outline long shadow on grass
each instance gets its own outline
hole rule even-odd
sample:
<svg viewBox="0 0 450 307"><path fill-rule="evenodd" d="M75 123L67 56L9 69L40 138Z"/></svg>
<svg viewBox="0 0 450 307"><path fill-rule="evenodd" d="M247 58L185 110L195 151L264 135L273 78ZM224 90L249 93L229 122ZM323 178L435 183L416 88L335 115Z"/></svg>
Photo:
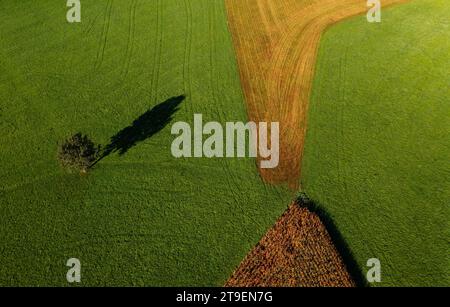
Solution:
<svg viewBox="0 0 450 307"><path fill-rule="evenodd" d="M124 155L132 148L141 142L146 140L159 132L167 126L172 120L174 115L179 109L180 104L184 101L185 97L186 96L182 95L181 96L173 97L147 111L136 119L131 125L121 130L113 136L112 136L109 144L105 146L100 157L91 167L92 167L106 157L111 154L116 152L120 155Z"/></svg>
<svg viewBox="0 0 450 307"><path fill-rule="evenodd" d="M368 285L367 281L363 273L357 263L347 243L338 229L336 225L327 211L321 206L317 204L310 200L306 194L301 194L297 201L298 205L306 208L312 212L318 215L320 219L325 226L335 246L342 258L345 264L348 271L351 276L357 287L367 287Z"/></svg>

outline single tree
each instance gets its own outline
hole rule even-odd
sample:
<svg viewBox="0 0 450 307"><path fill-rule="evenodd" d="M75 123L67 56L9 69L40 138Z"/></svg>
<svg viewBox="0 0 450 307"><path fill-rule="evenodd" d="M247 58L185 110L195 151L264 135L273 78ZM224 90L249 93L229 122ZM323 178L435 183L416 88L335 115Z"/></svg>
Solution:
<svg viewBox="0 0 450 307"><path fill-rule="evenodd" d="M63 142L63 143L58 146L58 151L57 155L58 159L62 166L68 169L75 169L83 173L87 173L92 164L95 162L99 155L100 151L100 146L95 144L85 135L80 134L82 133L77 133Z"/></svg>

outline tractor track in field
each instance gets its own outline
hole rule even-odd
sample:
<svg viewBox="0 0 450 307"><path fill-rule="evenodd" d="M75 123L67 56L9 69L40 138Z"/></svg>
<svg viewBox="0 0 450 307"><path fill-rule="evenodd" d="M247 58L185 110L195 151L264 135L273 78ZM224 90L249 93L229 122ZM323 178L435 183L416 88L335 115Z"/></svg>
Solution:
<svg viewBox="0 0 450 307"><path fill-rule="evenodd" d="M114 0L109 0L106 5L104 17L104 22L102 31L101 36L100 45L98 49L97 54L96 61L94 66L96 70L100 69L102 65L106 48L107 44L110 26L112 13L112 8Z"/></svg>
<svg viewBox="0 0 450 307"><path fill-rule="evenodd" d="M293 189L298 189L306 130L308 106L321 34L330 26L342 20L367 12L366 0L285 0L281 1L267 0L252 0L240 1L226 0L229 23L237 55L242 85L246 101L249 119L258 122L280 122L280 163L277 169L260 170L261 176L269 183L286 183ZM383 0L383 7L394 4L403 3L411 0Z"/></svg>
<svg viewBox="0 0 450 307"><path fill-rule="evenodd" d="M128 36L124 63L121 74L123 80L128 74L131 62L132 57L133 57L135 38L136 19L136 15L138 0L132 0L132 2L130 6L129 25L128 30Z"/></svg>
<svg viewBox="0 0 450 307"><path fill-rule="evenodd" d="M163 12L162 8L163 8L161 0L158 0L156 7L157 7L156 14L156 38L154 46L153 75L152 85L153 87L152 93L155 95L152 97L152 101L157 101L158 97L159 78L161 62L162 52L163 29L162 24L163 16Z"/></svg>
<svg viewBox="0 0 450 307"><path fill-rule="evenodd" d="M184 59L183 69L184 91L189 97L192 92L192 86L191 69L190 65L192 49L192 18L193 14L191 5L189 0L184 0L184 2L186 13L186 35ZM194 114L193 113L192 101L187 105L190 109L190 113ZM187 113L187 107L186 110Z"/></svg>
<svg viewBox="0 0 450 307"><path fill-rule="evenodd" d="M93 30L96 23L98 19L98 18L101 14L101 12L99 13L93 18L92 19L86 28L86 30L82 33L85 35L89 35L92 31Z"/></svg>

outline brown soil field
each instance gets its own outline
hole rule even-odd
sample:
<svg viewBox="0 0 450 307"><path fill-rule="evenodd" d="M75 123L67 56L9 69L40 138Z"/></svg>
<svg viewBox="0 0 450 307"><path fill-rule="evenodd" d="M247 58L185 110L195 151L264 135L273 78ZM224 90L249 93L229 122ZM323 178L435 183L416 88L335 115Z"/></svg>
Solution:
<svg viewBox="0 0 450 307"><path fill-rule="evenodd" d="M322 33L331 25L346 18L368 12L367 0L226 0L229 23L238 60L241 80L247 105L249 120L257 122L280 122L280 163L277 169L260 169L261 176L269 183L286 183L293 189L298 189L306 126L306 116L320 38ZM383 6L406 2L410 0L381 0Z"/></svg>
<svg viewBox="0 0 450 307"><path fill-rule="evenodd" d="M260 241L256 247L252 250L227 282L225 287L351 287L355 286L325 227L317 215L294 203Z"/></svg>

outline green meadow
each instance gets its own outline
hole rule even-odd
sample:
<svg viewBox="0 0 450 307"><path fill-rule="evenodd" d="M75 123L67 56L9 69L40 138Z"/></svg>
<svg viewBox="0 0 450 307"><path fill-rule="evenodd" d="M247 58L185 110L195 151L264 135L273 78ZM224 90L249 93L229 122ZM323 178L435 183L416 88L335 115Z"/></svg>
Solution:
<svg viewBox="0 0 450 307"><path fill-rule="evenodd" d="M65 3L47 0L0 1L0 165L0 285L66 285L67 259L78 258L81 262L81 285L220 286L288 205L293 195L286 188L265 185L259 176L254 159L175 159L171 154L171 123L178 121L192 122L194 113L203 114L203 121L248 121L223 2L219 0L83 1L81 23L68 24ZM56 159L57 144L74 133L82 132L103 145L147 111L169 99L181 95L187 96L168 119L167 125L123 154L113 153L102 159L86 177L62 170Z"/></svg>
<svg viewBox="0 0 450 307"><path fill-rule="evenodd" d="M447 0L417 1L383 10L381 24L369 24L364 16L356 17L332 27L324 34L321 44L309 112L308 129L303 167L302 185L306 193L329 214L341 233L363 274L367 273L366 261L371 258L379 258L382 268L382 286L450 286L450 118L450 5Z"/></svg>

